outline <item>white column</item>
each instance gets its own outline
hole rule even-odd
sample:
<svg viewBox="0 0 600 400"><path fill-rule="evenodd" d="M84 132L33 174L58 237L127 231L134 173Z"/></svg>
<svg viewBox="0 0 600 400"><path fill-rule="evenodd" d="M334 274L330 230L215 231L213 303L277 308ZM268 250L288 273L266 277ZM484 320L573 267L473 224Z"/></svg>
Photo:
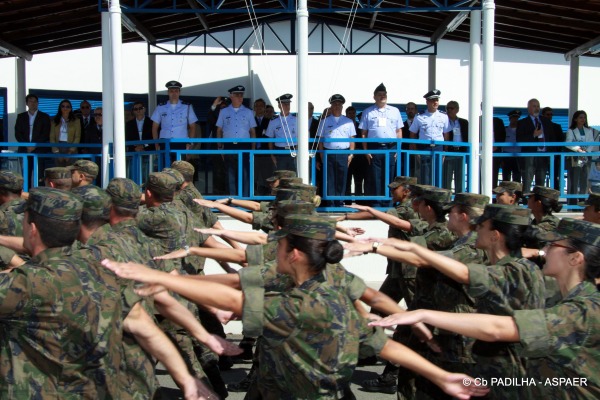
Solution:
<svg viewBox="0 0 600 400"><path fill-rule="evenodd" d="M435 55L429 55L428 58L428 90L431 90L436 89L436 62L437 56Z"/></svg>
<svg viewBox="0 0 600 400"><path fill-rule="evenodd" d="M479 118L481 114L481 100L482 80L481 57L481 10L470 11L470 53L469 76L469 142L471 145L468 173L469 191L473 193L480 193L480 127Z"/></svg>
<svg viewBox="0 0 600 400"><path fill-rule="evenodd" d="M580 60L579 56L575 56L570 58L570 77L569 100L569 121L578 109L578 100L579 78L579 68Z"/></svg>
<svg viewBox="0 0 600 400"><path fill-rule="evenodd" d="M113 66L113 86L114 122L114 140L113 144L114 160L114 177L126 177L125 142L124 119L124 100L122 84L122 39L121 12L119 0L112 0L109 9L111 24L110 22L112 60Z"/></svg>
<svg viewBox="0 0 600 400"><path fill-rule="evenodd" d="M155 110L157 105L156 94L156 54L149 54L148 57L148 102L147 109L150 114Z"/></svg>
<svg viewBox="0 0 600 400"><path fill-rule="evenodd" d="M493 162L493 79L494 47L494 33L495 5L493 0L484 0L483 5L483 89L482 134L482 189L481 193L491 197L492 193L492 182L491 182Z"/></svg>
<svg viewBox="0 0 600 400"><path fill-rule="evenodd" d="M309 159L308 142L309 138L308 103L309 101L307 92L308 72L308 19L307 0L298 0L297 19L297 36L298 40L297 61L298 85L297 89L298 93L298 153L297 157L298 175L302 179L304 183L308 183L309 179Z"/></svg>
<svg viewBox="0 0 600 400"><path fill-rule="evenodd" d="M104 127L102 141L102 170L101 183L102 187L107 187L109 179L109 169L108 167L111 155L109 153L109 144L113 142L114 113L112 79L113 74L112 67L113 69L110 34L110 16L108 12L102 12L102 97L103 111L103 121Z"/></svg>
<svg viewBox="0 0 600 400"><path fill-rule="evenodd" d="M16 114L18 114L26 111L26 104L25 100L26 94L26 61L24 58L16 57L15 74L15 100L16 98L15 106ZM5 137L9 137L6 134Z"/></svg>

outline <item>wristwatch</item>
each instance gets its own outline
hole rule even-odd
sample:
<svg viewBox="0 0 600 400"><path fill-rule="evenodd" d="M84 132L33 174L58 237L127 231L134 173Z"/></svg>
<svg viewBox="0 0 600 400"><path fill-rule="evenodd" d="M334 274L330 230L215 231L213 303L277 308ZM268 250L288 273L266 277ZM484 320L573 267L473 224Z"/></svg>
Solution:
<svg viewBox="0 0 600 400"><path fill-rule="evenodd" d="M233 200L233 199L232 197L228 197L226 204L227 205L231 205Z"/></svg>
<svg viewBox="0 0 600 400"><path fill-rule="evenodd" d="M538 250L538 257L541 258L545 257L546 256L546 252L543 250Z"/></svg>
<svg viewBox="0 0 600 400"><path fill-rule="evenodd" d="M379 242L373 242L372 247L372 251L373 253L377 253L378 247L382 244Z"/></svg>
<svg viewBox="0 0 600 400"><path fill-rule="evenodd" d="M184 249L186 252L186 256L189 256L190 254L190 246L186 245L185 247L184 245Z"/></svg>

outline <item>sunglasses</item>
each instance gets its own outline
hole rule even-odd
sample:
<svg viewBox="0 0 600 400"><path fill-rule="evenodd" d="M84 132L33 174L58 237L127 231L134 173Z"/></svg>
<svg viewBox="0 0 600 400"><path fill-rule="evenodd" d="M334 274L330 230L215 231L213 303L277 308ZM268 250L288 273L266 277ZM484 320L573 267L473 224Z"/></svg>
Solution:
<svg viewBox="0 0 600 400"><path fill-rule="evenodd" d="M134 106L133 111L140 111L146 109L143 107L135 107Z"/></svg>
<svg viewBox="0 0 600 400"><path fill-rule="evenodd" d="M71 106L67 104L64 104L59 107L66 109L70 109L72 108Z"/></svg>
<svg viewBox="0 0 600 400"><path fill-rule="evenodd" d="M99 113L94 113L94 117L102 117L103 114Z"/></svg>
<svg viewBox="0 0 600 400"><path fill-rule="evenodd" d="M86 105L79 107L82 109L90 109L90 106L84 106Z"/></svg>
<svg viewBox="0 0 600 400"><path fill-rule="evenodd" d="M555 242L551 242L547 244L548 249L549 248L553 247L564 248L568 250L574 251L577 250L573 248L573 247L560 244L559 244Z"/></svg>

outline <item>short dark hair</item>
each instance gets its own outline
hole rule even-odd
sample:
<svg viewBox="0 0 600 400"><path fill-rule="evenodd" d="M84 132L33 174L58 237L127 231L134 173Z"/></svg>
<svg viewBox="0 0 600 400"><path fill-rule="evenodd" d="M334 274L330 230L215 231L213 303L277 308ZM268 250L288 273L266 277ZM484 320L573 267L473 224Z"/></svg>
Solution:
<svg viewBox="0 0 600 400"><path fill-rule="evenodd" d="M140 101L137 101L132 104L131 111L133 111L133 107L134 109L136 105L143 105L141 106L145 107L144 103Z"/></svg>
<svg viewBox="0 0 600 400"><path fill-rule="evenodd" d="M27 210L27 223L30 224L35 223L42 242L47 248L54 248L68 246L72 245L79 233L80 229L80 220L74 221L61 221L43 216L31 210Z"/></svg>
<svg viewBox="0 0 600 400"><path fill-rule="evenodd" d="M35 98L39 103L39 99L37 95L33 94L31 94L31 93L27 95L25 99L27 104L27 102L28 102L30 98Z"/></svg>
<svg viewBox="0 0 600 400"><path fill-rule="evenodd" d="M158 201L162 203L166 202L170 202L173 201L174 197L174 193L172 194L161 194L156 192L149 188L146 189L151 192L154 198Z"/></svg>
<svg viewBox="0 0 600 400"><path fill-rule="evenodd" d="M550 107L545 107L541 109L541 113L542 115L546 113L548 111L552 111L554 110Z"/></svg>
<svg viewBox="0 0 600 400"><path fill-rule="evenodd" d="M112 208L118 216L123 217L128 217L135 218L137 215L139 210L138 209L132 210L134 209L123 208L125 207L118 206L113 203Z"/></svg>
<svg viewBox="0 0 600 400"><path fill-rule="evenodd" d="M96 229L109 222L109 218L105 216L90 216L89 214L83 213L81 219L81 223L88 228L95 229Z"/></svg>
<svg viewBox="0 0 600 400"><path fill-rule="evenodd" d="M264 99L263 98L259 98L255 100L254 103L254 104L259 103L263 103L266 107L266 103Z"/></svg>
<svg viewBox="0 0 600 400"><path fill-rule="evenodd" d="M54 183L56 189L64 190L68 191L71 190L72 186L72 180L69 176L69 178L54 179L46 178L48 181Z"/></svg>

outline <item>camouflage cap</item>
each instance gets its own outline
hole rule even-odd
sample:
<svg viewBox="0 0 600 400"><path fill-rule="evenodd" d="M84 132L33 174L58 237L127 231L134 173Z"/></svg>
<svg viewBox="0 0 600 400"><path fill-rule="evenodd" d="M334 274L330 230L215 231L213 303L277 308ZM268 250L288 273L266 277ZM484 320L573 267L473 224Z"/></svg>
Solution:
<svg viewBox="0 0 600 400"><path fill-rule="evenodd" d="M310 202L290 200L285 200L277 202L276 206L273 211L273 217L277 216L280 217L285 217L288 215L296 214L297 215L310 215L315 214L315 205Z"/></svg>
<svg viewBox="0 0 600 400"><path fill-rule="evenodd" d="M107 194L110 196L113 204L120 207L131 210L136 210L139 208L141 196L141 189L134 181L124 178L114 178L109 183L106 189Z"/></svg>
<svg viewBox="0 0 600 400"><path fill-rule="evenodd" d="M448 203L451 199L451 191L446 189L436 188L424 188L423 193L419 196L419 200L427 200L439 203L444 204Z"/></svg>
<svg viewBox="0 0 600 400"><path fill-rule="evenodd" d="M394 189L400 186L417 184L417 178L415 177L399 176L396 176L392 182L388 184L389 189Z"/></svg>
<svg viewBox="0 0 600 400"><path fill-rule="evenodd" d="M538 231L537 238L542 241L551 242L566 239L575 239L587 244L598 247L600 247L600 225L591 222L569 218L562 218L554 231Z"/></svg>
<svg viewBox="0 0 600 400"><path fill-rule="evenodd" d="M23 189L24 180L22 176L18 173L8 170L0 170L0 188L11 191L18 191Z"/></svg>
<svg viewBox="0 0 600 400"><path fill-rule="evenodd" d="M89 160L85 160L78 160L71 166L67 167L70 171L74 170L78 170L80 172L93 178L96 178L99 172L99 168L96 163Z"/></svg>
<svg viewBox="0 0 600 400"><path fill-rule="evenodd" d="M176 170L180 172L183 176L185 180L185 181L190 182L193 180L193 175L194 177L195 170L194 166L190 163L186 161L180 160L176 160L178 161L174 161L171 165L171 168Z"/></svg>
<svg viewBox="0 0 600 400"><path fill-rule="evenodd" d="M111 197L102 189L94 185L87 185L74 188L70 191L77 195L82 199L83 205L82 215L93 217L103 217L108 218L110 213L111 201Z"/></svg>
<svg viewBox="0 0 600 400"><path fill-rule="evenodd" d="M266 179L269 183L274 181L282 178L295 177L297 176L295 171L287 170L276 170L278 171L274 171L274 175Z"/></svg>
<svg viewBox="0 0 600 400"><path fill-rule="evenodd" d="M80 220L82 212L82 203L77 196L69 192L57 189L46 187L33 188L30 192L27 200L14 208L14 212L18 214L30 210L48 218L63 221L76 221Z"/></svg>
<svg viewBox="0 0 600 400"><path fill-rule="evenodd" d="M489 219L491 219L495 221L507 223L515 225L523 225L527 226L530 224L531 210L519 207L508 205L492 204L488 204L485 208L482 216L477 219L476 224L480 224Z"/></svg>
<svg viewBox="0 0 600 400"><path fill-rule="evenodd" d="M166 173L162 172L154 172L149 175L146 185L146 189L158 194L164 195L171 196L175 193L177 186L177 181L170 175Z"/></svg>
<svg viewBox="0 0 600 400"><path fill-rule="evenodd" d="M47 179L69 179L71 178L71 174L69 169L65 167L51 167L53 168L48 168L44 170L44 177Z"/></svg>
<svg viewBox="0 0 600 400"><path fill-rule="evenodd" d="M278 240L290 234L303 237L314 239L330 241L335 240L335 230L336 221L333 219L328 219L323 217L291 214L285 217L284 227L277 231L270 233L268 239L270 241Z"/></svg>
<svg viewBox="0 0 600 400"><path fill-rule="evenodd" d="M583 202L579 202L578 205L584 207L590 205L597 206L595 207L600 207L600 193L590 193L587 199Z"/></svg>
<svg viewBox="0 0 600 400"><path fill-rule="evenodd" d="M409 187L411 192L410 196L413 198L421 196L424 192L425 189L430 188L435 188L434 186L422 184L410 184Z"/></svg>
<svg viewBox="0 0 600 400"><path fill-rule="evenodd" d="M303 183L302 178L296 177L287 177L285 178L280 178L278 188L289 188L289 185L296 183Z"/></svg>
<svg viewBox="0 0 600 400"><path fill-rule="evenodd" d="M180 190L180 189L184 182L185 184L185 180L183 176L180 172L175 169L171 168L165 168L161 171L171 176L176 182L176 190Z"/></svg>
<svg viewBox="0 0 600 400"><path fill-rule="evenodd" d="M455 196L452 202L443 208L446 210L450 210L453 206L458 205L462 205L477 208L484 209L490 202L489 196L479 194L471 193L459 193L455 195Z"/></svg>
<svg viewBox="0 0 600 400"><path fill-rule="evenodd" d="M522 192L522 184L518 182L510 181L501 181L498 187L494 188L493 192L497 194L500 194L506 191L521 192Z"/></svg>
<svg viewBox="0 0 600 400"><path fill-rule="evenodd" d="M558 201L560 196L560 192L557 190L543 186L534 186L532 192L526 193L522 196L527 197L532 195L536 195Z"/></svg>
<svg viewBox="0 0 600 400"><path fill-rule="evenodd" d="M275 195L275 199L273 203L272 202L270 208L276 208L277 203L281 201L290 200L299 200L298 196L298 192L295 190L283 188L281 188L276 191Z"/></svg>
<svg viewBox="0 0 600 400"><path fill-rule="evenodd" d="M311 202L313 201L316 195L317 188L315 186L306 184L298 183L292 183L288 185L289 190L293 190L297 192L296 200L299 200Z"/></svg>

